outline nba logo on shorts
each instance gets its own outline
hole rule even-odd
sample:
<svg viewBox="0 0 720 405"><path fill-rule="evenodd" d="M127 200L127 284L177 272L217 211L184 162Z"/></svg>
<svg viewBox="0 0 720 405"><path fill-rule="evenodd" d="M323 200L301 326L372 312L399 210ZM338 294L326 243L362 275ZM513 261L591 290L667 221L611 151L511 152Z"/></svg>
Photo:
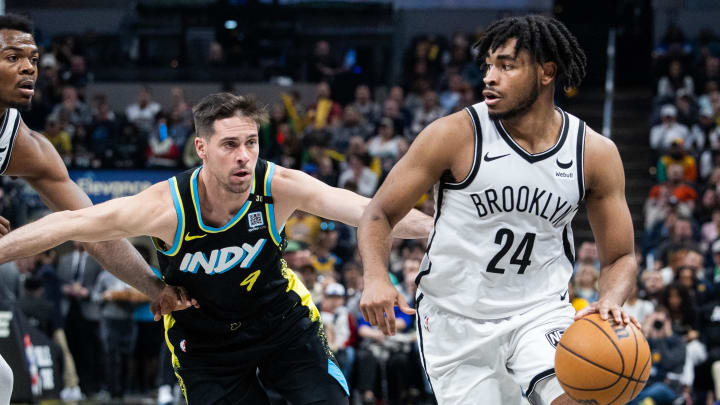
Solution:
<svg viewBox="0 0 720 405"><path fill-rule="evenodd" d="M182 341L181 339L180 346L179 344L181 350L184 352L186 352L186 341L184 338Z"/></svg>
<svg viewBox="0 0 720 405"><path fill-rule="evenodd" d="M429 325L429 317L430 316L426 315L424 317L424 328L425 328L427 332L430 332Z"/></svg>
<svg viewBox="0 0 720 405"><path fill-rule="evenodd" d="M546 337L548 341L553 347L557 348L557 346L564 332L564 329L554 329L546 333Z"/></svg>

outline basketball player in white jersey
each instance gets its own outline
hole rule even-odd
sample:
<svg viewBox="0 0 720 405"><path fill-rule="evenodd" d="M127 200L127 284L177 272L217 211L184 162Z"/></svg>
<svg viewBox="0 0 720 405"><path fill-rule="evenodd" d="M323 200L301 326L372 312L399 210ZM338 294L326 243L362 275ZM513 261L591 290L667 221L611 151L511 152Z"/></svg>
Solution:
<svg viewBox="0 0 720 405"><path fill-rule="evenodd" d="M439 405L520 405L523 392L532 405L559 405L576 403L564 393L554 374L555 347L563 331L576 319L594 311L623 324L637 322L621 310L636 278L632 224L624 193L624 172L618 151L611 141L586 126L584 122L554 106L555 87L578 87L585 73L585 57L575 38L560 21L539 16L505 18L489 26L475 47L485 69L485 101L433 122L421 133L390 174L366 210L359 226L359 245L365 269L365 287L360 307L365 318L388 334L395 334L394 304L408 313L416 312L418 339L423 362ZM391 229L431 186L435 185L436 218L419 275L415 310L410 309L398 291L389 283L387 271ZM575 258L570 223L580 204L585 203L602 262L598 301L576 314L570 304L567 290Z"/></svg>
<svg viewBox="0 0 720 405"><path fill-rule="evenodd" d="M29 129L22 120L18 109L29 109L38 75L39 53L33 35L32 23L24 17L16 15L0 15L0 174L21 177L30 184L52 210L75 210L93 205L87 195L70 179L64 163L50 142L43 136ZM151 310L159 316L176 310L187 308L192 302L184 298L184 291L174 287L169 287L155 277L147 264L126 239L107 242L86 244L86 248L109 271L154 299ZM0 405L9 405L13 383L13 373L0 355ZM0 238L10 231L11 223L0 216Z"/></svg>

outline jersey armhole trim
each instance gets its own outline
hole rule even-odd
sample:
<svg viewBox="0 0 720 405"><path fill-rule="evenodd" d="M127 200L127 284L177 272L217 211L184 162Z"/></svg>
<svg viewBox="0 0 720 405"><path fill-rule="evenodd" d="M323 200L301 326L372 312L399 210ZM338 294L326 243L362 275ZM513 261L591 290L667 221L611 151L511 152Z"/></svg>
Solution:
<svg viewBox="0 0 720 405"><path fill-rule="evenodd" d="M586 124L583 120L579 120L578 129L578 138L576 143L577 149L577 161L578 177L579 202L583 202L586 192L584 174L585 176L584 165L584 152L585 148L586 128Z"/></svg>
<svg viewBox="0 0 720 405"><path fill-rule="evenodd" d="M12 113L14 116L12 126L12 131L10 135L10 139L7 149L6 156L0 169L0 175L4 174L9 166L12 157L12 153L15 141L16 141L18 133L20 120L20 115L15 109L9 108L6 113L3 121L2 128L0 131L0 140L6 132L9 120L9 117Z"/></svg>
<svg viewBox="0 0 720 405"><path fill-rule="evenodd" d="M176 176L168 180L168 181L173 202L177 217L178 222L173 243L171 247L168 250L164 251L160 249L157 239L153 237L153 242L157 250L161 253L167 256L175 256L179 251L182 244L182 236L185 230L185 219L184 210L177 183Z"/></svg>
<svg viewBox="0 0 720 405"><path fill-rule="evenodd" d="M277 228L275 220L274 204L265 204L265 210L267 219L269 226L269 232L272 239L276 246L280 246L282 241L281 232L285 225L284 223L280 229ZM275 164L269 161L267 167L265 174L264 189L264 195L272 198L271 185L275 168Z"/></svg>
<svg viewBox="0 0 720 405"><path fill-rule="evenodd" d="M475 178L480 166L480 159L482 155L482 131L479 117L475 109L471 106L466 108L466 110L470 115L474 130L474 148L473 163L469 173L468 174L465 179L458 183L444 182L445 187L449 189L462 189L468 186Z"/></svg>

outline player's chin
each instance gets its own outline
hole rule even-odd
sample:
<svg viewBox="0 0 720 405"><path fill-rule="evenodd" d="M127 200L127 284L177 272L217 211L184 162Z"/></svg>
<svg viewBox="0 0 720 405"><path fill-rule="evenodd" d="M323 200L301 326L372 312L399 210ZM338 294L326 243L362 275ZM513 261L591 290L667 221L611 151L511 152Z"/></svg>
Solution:
<svg viewBox="0 0 720 405"><path fill-rule="evenodd" d="M32 97L19 97L15 99L10 101L9 106L16 109L23 111L27 111L31 110L32 104Z"/></svg>

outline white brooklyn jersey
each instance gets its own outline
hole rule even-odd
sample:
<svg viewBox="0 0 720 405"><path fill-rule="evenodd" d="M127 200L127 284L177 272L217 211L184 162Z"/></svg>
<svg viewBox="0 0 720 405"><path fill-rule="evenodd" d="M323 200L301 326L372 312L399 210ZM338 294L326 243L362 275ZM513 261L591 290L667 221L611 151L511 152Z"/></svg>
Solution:
<svg viewBox="0 0 720 405"><path fill-rule="evenodd" d="M568 283L572 273L574 257L573 237L570 224L585 194L583 166L585 122L561 110L562 126L557 143L547 151L536 154L528 153L511 138L500 121L490 119L485 102L467 108L475 129L475 151L472 170L460 184L441 180L435 189L436 210L434 227L418 277L419 291L435 305L449 312L477 319L497 319L523 313L544 302L566 300Z"/></svg>
<svg viewBox="0 0 720 405"><path fill-rule="evenodd" d="M17 135L19 129L19 125L21 120L19 112L13 108L8 108L5 113L0 128L0 176L4 173L9 165L11 154Z"/></svg>

